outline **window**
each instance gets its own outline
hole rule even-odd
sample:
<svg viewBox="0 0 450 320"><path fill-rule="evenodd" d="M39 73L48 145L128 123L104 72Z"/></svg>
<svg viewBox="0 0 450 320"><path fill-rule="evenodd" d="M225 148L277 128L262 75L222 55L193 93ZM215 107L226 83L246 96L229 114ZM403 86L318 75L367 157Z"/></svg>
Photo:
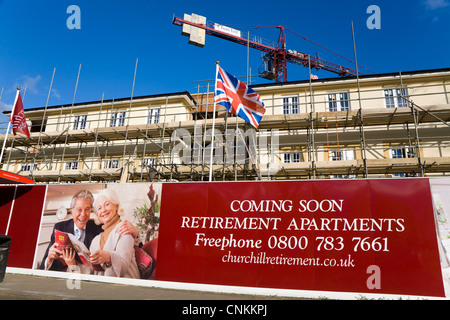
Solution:
<svg viewBox="0 0 450 320"><path fill-rule="evenodd" d="M401 147L397 148L393 148L390 150L390 154L392 159L405 158L415 158L416 156L416 152L414 147Z"/></svg>
<svg viewBox="0 0 450 320"><path fill-rule="evenodd" d="M355 154L354 150L350 149L345 149L341 150L330 150L329 153L329 161L334 161L351 160L355 160ZM346 178L351 179L356 178L356 175L352 174L347 174L345 175L330 175L331 180L332 179L341 179Z"/></svg>
<svg viewBox="0 0 450 320"><path fill-rule="evenodd" d="M416 156L416 148L414 147L397 147L399 148L394 148L390 149L390 155L392 159L411 158L415 158ZM412 177L416 176L416 174L412 172L413 173L393 173L392 176L395 177Z"/></svg>
<svg viewBox="0 0 450 320"><path fill-rule="evenodd" d="M329 161L333 161L350 160L355 160L355 157L354 150L330 150L329 153Z"/></svg>
<svg viewBox="0 0 450 320"><path fill-rule="evenodd" d="M159 123L160 117L160 109L159 107L157 108L152 108L149 110L148 117L148 124L152 124Z"/></svg>
<svg viewBox="0 0 450 320"><path fill-rule="evenodd" d="M154 167L156 163L156 158L152 157L145 157L147 158L143 158L142 163L143 167L144 166Z"/></svg>
<svg viewBox="0 0 450 320"><path fill-rule="evenodd" d="M384 90L385 100L385 106L386 108L407 107L409 106L409 102L405 99L403 99L408 97L408 92L407 88L397 88L393 89L386 89Z"/></svg>
<svg viewBox="0 0 450 320"><path fill-rule="evenodd" d="M404 149L402 148L397 148L395 149L391 149L391 158L395 159L398 158L405 158L404 153Z"/></svg>
<svg viewBox="0 0 450 320"><path fill-rule="evenodd" d="M349 93L347 92L343 92L339 93L334 93L328 94L328 110L329 112L338 111L344 111L351 110L350 106L350 102Z"/></svg>
<svg viewBox="0 0 450 320"><path fill-rule="evenodd" d="M78 161L68 161L70 162L66 162L65 166L65 170L74 170L78 169Z"/></svg>
<svg viewBox="0 0 450 320"><path fill-rule="evenodd" d="M301 162L301 153L299 152L285 152L283 155L283 162L286 163L292 163Z"/></svg>
<svg viewBox="0 0 450 320"><path fill-rule="evenodd" d="M119 159L106 159L103 161L103 165L102 168L105 169L115 169L119 168Z"/></svg>
<svg viewBox="0 0 450 320"><path fill-rule="evenodd" d="M298 114L299 112L299 110L298 97L286 97L288 98L283 98L283 114Z"/></svg>
<svg viewBox="0 0 450 320"><path fill-rule="evenodd" d="M24 163L26 164L22 164L21 167L20 171L35 171L37 168L38 164L36 163Z"/></svg>
<svg viewBox="0 0 450 320"><path fill-rule="evenodd" d="M111 119L110 126L113 127L120 126L124 126L125 121L125 117L126 113L125 111L121 112L113 112L111 115Z"/></svg>
<svg viewBox="0 0 450 320"><path fill-rule="evenodd" d="M87 116L88 115L77 115L74 120L73 127L74 130L80 129L84 129L86 128Z"/></svg>

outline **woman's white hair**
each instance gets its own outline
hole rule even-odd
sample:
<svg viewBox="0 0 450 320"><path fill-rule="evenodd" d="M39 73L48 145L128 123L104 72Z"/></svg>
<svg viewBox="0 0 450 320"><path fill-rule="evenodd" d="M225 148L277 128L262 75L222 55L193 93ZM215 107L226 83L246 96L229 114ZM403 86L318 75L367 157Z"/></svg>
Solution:
<svg viewBox="0 0 450 320"><path fill-rule="evenodd" d="M118 208L118 215L121 216L123 215L123 210L120 206L120 202L119 198L117 194L114 190L110 189L106 188L108 189L103 189L96 195L94 205L94 210L97 216L96 222L98 219L97 210L97 206L101 198L102 199L106 199L117 206Z"/></svg>

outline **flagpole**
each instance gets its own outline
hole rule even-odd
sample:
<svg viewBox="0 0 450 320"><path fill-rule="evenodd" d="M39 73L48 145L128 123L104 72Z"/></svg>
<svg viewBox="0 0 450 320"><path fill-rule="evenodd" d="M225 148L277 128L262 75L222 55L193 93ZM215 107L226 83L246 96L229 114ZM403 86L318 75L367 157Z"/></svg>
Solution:
<svg viewBox="0 0 450 320"><path fill-rule="evenodd" d="M215 82L214 96L213 111L213 120L212 127L211 142L210 161L209 178L209 182L213 181L212 180L212 178L213 166L212 168L213 162L213 157L214 139L215 121L216 103L215 96L217 88L217 76L219 69L219 61L216 61L216 65Z"/></svg>
<svg viewBox="0 0 450 320"><path fill-rule="evenodd" d="M2 164L2 161L4 152L6 145L7 137L9 133L10 128L12 121L12 117L13 117L16 105L19 95L21 88L19 87L17 87L17 91L15 99L12 110L11 111L11 115L8 124L7 130L6 130L3 144L0 155L0 164Z"/></svg>

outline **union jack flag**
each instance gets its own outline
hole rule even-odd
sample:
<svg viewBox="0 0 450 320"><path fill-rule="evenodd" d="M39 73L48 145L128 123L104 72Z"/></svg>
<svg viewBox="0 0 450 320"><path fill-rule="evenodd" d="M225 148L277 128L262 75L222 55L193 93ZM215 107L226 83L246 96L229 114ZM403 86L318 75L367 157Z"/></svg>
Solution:
<svg viewBox="0 0 450 320"><path fill-rule="evenodd" d="M215 103L223 106L231 113L238 116L257 128L266 110L264 104L259 95L252 89L239 80L234 77L224 70L219 65L216 77L215 91Z"/></svg>

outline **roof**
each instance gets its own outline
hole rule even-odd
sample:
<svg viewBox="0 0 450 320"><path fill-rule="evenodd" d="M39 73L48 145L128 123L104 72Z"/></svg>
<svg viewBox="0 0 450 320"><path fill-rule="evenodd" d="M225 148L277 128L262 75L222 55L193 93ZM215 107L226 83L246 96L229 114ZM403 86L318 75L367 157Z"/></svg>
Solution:
<svg viewBox="0 0 450 320"><path fill-rule="evenodd" d="M441 68L439 69L431 69L400 72L383 73L377 74L359 75L359 77L356 76L336 77L311 80L312 83L327 82L345 81L349 80L364 79L376 78L389 77L399 76L401 74L402 76L417 75L433 74L442 73L450 73L450 68ZM251 87L255 89L257 88L272 87L287 85L307 84L311 81L308 79L306 80L292 81L277 83L262 84L252 85Z"/></svg>
<svg viewBox="0 0 450 320"><path fill-rule="evenodd" d="M163 98L172 96L176 96L185 95L195 104L195 100L187 90L182 92L177 92L165 94L148 95L132 97L132 99L135 100L147 99L156 98ZM77 103L73 104L73 107L88 106L86 105L105 103L118 103L130 100L131 97L125 97L125 98L102 100L93 101ZM48 106L47 109L55 109L59 108L72 107L72 104L63 104L65 105L60 105ZM36 107L32 108L26 108L26 111L36 111L45 109L45 107ZM10 114L12 111L3 111L4 114Z"/></svg>

